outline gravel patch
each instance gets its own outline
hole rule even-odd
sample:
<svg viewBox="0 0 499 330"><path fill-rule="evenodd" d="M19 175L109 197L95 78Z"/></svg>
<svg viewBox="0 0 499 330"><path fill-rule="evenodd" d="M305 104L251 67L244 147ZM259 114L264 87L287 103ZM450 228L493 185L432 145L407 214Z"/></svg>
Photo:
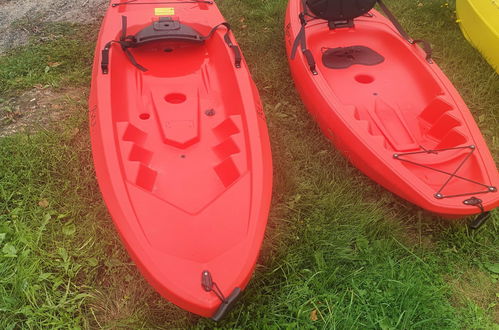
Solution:
<svg viewBox="0 0 499 330"><path fill-rule="evenodd" d="M100 19L104 14L110 0L0 0L0 54L11 48L23 45L27 42L30 34L29 31L12 27L13 23L23 20L28 20L35 17L38 21L49 22L60 22L91 23Z"/></svg>

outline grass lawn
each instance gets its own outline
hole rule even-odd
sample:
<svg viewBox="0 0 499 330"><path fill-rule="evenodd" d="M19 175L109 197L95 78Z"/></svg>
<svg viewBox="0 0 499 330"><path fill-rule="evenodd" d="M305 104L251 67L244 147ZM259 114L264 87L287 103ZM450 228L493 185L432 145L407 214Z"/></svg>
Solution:
<svg viewBox="0 0 499 330"><path fill-rule="evenodd" d="M494 212L491 220L478 231L468 231L465 221L449 222L429 214L384 190L354 168L331 146L307 113L294 89L287 65L283 38L284 0L219 0L219 6L233 27L260 91L267 115L273 150L275 183L272 209L261 255L254 276L238 305L225 320L217 324L183 311L161 298L143 279L124 251L101 197L94 175L87 127L86 106L94 44L99 26L59 24L43 24L30 44L0 57L0 111L11 111L5 102L35 87L61 93L78 91L83 97L63 99L59 105L65 107L71 118L58 121L52 128L0 138L0 329L39 328L211 328L216 326L223 328L430 329L499 329L499 212ZM413 36L430 40L435 49L435 59L463 96L483 132L495 159L499 160L499 77L465 40L456 23L454 1L434 0L392 0L387 2Z"/></svg>

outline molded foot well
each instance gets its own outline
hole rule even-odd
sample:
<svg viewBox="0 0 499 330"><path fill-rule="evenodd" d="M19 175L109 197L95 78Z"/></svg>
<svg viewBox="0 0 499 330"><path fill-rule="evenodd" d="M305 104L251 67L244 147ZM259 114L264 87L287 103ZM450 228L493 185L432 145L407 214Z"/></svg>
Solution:
<svg viewBox="0 0 499 330"><path fill-rule="evenodd" d="M228 138L228 139L224 141L218 145L213 148L214 151L219 158L224 159L229 157L234 154L236 154L240 152L240 150L236 143L232 138Z"/></svg>
<svg viewBox="0 0 499 330"><path fill-rule="evenodd" d="M221 163L215 166L215 170L220 179L226 188L227 187L228 187L240 177L240 173L233 159L231 158L227 158Z"/></svg>
<svg viewBox="0 0 499 330"><path fill-rule="evenodd" d="M134 142L137 144L143 144L147 137L147 133L144 132L138 128L131 124L128 124L126 129L123 135L123 140L128 141Z"/></svg>
<svg viewBox="0 0 499 330"><path fill-rule="evenodd" d="M405 151L417 149L418 146L407 125L404 118L401 115L398 110L392 107L378 97L375 102L374 111L371 115L384 136L397 151Z"/></svg>
<svg viewBox="0 0 499 330"><path fill-rule="evenodd" d="M452 116L448 114L443 114L431 127L428 132L428 135L439 140L441 140L448 134L450 130L461 125L459 121Z"/></svg>
<svg viewBox="0 0 499 330"><path fill-rule="evenodd" d="M232 119L233 118L227 118L220 124L216 127L214 129L215 134L222 139L224 139L232 135L239 133L240 131L236 124Z"/></svg>
<svg viewBox="0 0 499 330"><path fill-rule="evenodd" d="M468 144L468 140L466 139L465 135L461 133L457 127L449 131L445 135L439 143L436 148L438 149L442 149L451 148L459 146Z"/></svg>
<svg viewBox="0 0 499 330"><path fill-rule="evenodd" d="M149 191L152 191L157 177L157 172L149 167L148 167L154 155L152 151L148 150L141 146L144 144L147 138L147 133L146 133L133 125L129 123L118 123L118 130L123 132L123 140L126 141L122 146L122 152L127 153L128 151L128 161L133 162L134 165L129 164L125 166L129 178L132 182L136 172L135 184L140 187ZM131 145L130 150L127 146Z"/></svg>
<svg viewBox="0 0 499 330"><path fill-rule="evenodd" d="M240 177L241 172L234 158L234 155L239 154L241 149L232 137L235 135L240 134L241 130L241 116L232 116L226 119L220 124L214 128L214 132L222 142L215 146L213 150L218 157L223 161L213 168L226 188L228 187Z"/></svg>
<svg viewBox="0 0 499 330"><path fill-rule="evenodd" d="M141 163L137 176L136 183L138 186L143 188L149 191L152 191L157 177L157 172L146 166L142 164Z"/></svg>
<svg viewBox="0 0 499 330"><path fill-rule="evenodd" d="M462 133L459 129L462 123L452 115L453 107L447 102L439 97L432 100L419 116L421 120L429 124L429 127L426 134L432 138L437 140L438 142L435 148L442 149L450 148L466 144L468 140L467 140L466 135Z"/></svg>
<svg viewBox="0 0 499 330"><path fill-rule="evenodd" d="M130 152L129 156L129 160L132 161L137 161L143 164L149 164L153 156L152 152L141 147L136 144L134 144Z"/></svg>
<svg viewBox="0 0 499 330"><path fill-rule="evenodd" d="M432 100L422 112L419 116L421 119L431 124L433 124L445 113L449 111L453 110L452 106L448 103L439 97L437 97Z"/></svg>

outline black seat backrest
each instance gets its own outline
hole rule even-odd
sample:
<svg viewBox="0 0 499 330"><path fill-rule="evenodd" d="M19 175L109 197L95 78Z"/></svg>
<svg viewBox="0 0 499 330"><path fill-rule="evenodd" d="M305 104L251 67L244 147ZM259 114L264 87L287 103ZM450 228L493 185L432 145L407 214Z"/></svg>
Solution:
<svg viewBox="0 0 499 330"><path fill-rule="evenodd" d="M133 47L137 47L150 42L162 40L179 41L193 43L202 43L206 40L196 30L169 17L161 17L158 21L153 23L140 31L134 36L135 40Z"/></svg>
<svg viewBox="0 0 499 330"><path fill-rule="evenodd" d="M314 15L322 19L330 21L335 21L350 20L365 14L371 10L376 4L377 0L306 0L307 5Z"/></svg>

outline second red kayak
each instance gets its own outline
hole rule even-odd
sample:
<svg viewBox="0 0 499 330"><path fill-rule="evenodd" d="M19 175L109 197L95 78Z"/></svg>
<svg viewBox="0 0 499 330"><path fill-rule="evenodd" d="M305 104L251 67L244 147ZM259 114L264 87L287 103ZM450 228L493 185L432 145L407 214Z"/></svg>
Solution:
<svg viewBox="0 0 499 330"><path fill-rule="evenodd" d="M149 1L112 1L102 25L96 50L90 101L90 119L92 148L97 177L104 199L128 252L146 279L162 296L190 312L218 320L224 316L246 286L252 275L264 235L270 205L272 186L272 168L270 146L265 118L259 96L241 52L214 1Z"/></svg>
<svg viewBox="0 0 499 330"><path fill-rule="evenodd" d="M486 217L487 212L499 206L499 175L489 150L468 108L452 84L431 58L431 49L427 43L409 38L381 1L372 0L350 1L334 0L328 1L290 0L286 15L285 32L289 63L296 86L306 106L328 138L363 172L390 191L423 208L449 218L480 214ZM392 22L372 8L377 1L385 9Z"/></svg>

